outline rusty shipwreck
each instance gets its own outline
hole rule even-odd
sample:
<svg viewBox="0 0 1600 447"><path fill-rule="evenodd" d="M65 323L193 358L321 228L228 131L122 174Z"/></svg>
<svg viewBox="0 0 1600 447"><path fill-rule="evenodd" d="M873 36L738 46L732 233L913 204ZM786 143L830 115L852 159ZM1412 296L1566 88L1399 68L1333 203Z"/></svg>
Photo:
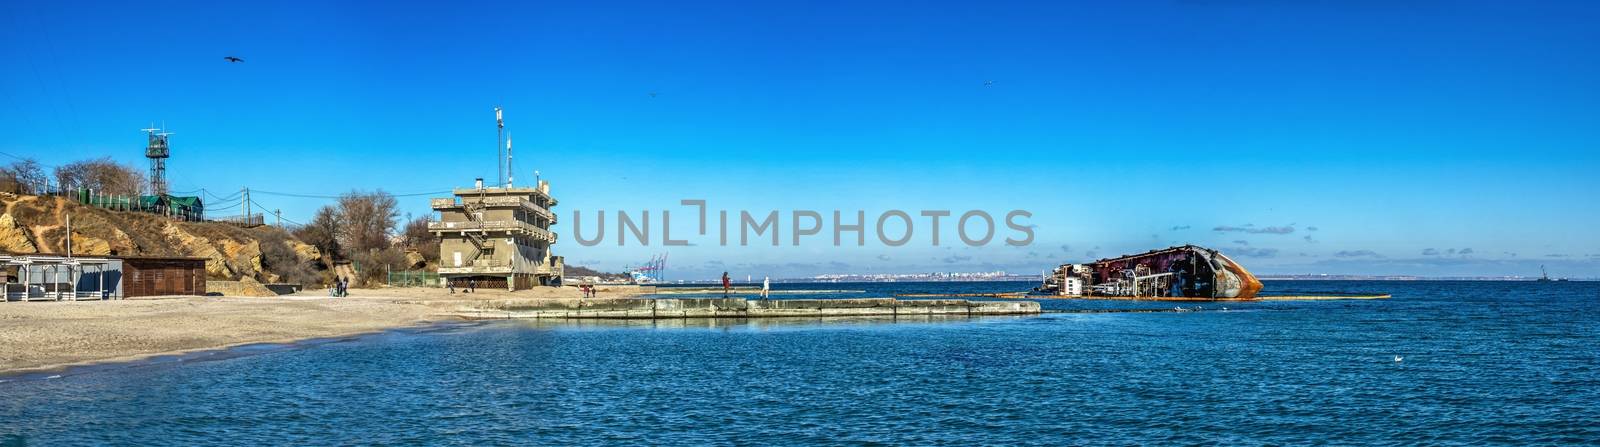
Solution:
<svg viewBox="0 0 1600 447"><path fill-rule="evenodd" d="M1212 300L1247 300L1256 298L1263 285L1257 278L1236 262L1216 250L1193 245L1184 245L1137 254L1099 260L1085 264L1063 264L1047 274L1035 293L1045 295L1084 297Z"/></svg>

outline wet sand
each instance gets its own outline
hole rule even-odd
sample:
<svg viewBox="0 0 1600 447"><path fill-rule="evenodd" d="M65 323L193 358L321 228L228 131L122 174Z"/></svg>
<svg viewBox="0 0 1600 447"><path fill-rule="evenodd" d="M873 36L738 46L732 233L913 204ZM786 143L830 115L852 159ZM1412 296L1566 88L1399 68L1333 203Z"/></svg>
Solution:
<svg viewBox="0 0 1600 447"><path fill-rule="evenodd" d="M516 298L580 298L580 292L571 288L546 288L520 292L484 291L450 294L442 289L352 289L350 297L329 298L325 289L278 297L175 297L105 301L49 302L0 302L0 374L46 370L93 363L127 361L155 356L257 343L282 343L308 339L343 336L457 320L449 311L477 300ZM627 288L602 288L599 296L612 298L636 295Z"/></svg>

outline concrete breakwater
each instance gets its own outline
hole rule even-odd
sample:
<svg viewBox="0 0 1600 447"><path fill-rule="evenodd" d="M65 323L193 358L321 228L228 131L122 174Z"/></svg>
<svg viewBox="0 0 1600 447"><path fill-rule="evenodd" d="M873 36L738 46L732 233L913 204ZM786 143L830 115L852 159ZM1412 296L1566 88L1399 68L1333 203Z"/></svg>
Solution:
<svg viewBox="0 0 1600 447"><path fill-rule="evenodd" d="M666 298L564 299L516 299L479 301L455 307L450 313L466 318L601 319L748 318L803 317L884 317L941 315L964 316L1037 314L1041 312L1039 303L1031 301L906 300L890 298L757 300L741 298Z"/></svg>

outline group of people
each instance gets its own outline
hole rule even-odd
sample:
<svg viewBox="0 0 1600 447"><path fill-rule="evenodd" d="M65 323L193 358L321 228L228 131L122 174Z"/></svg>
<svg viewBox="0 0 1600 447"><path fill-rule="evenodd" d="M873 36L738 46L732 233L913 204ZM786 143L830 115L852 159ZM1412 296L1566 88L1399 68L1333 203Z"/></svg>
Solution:
<svg viewBox="0 0 1600 447"><path fill-rule="evenodd" d="M330 296L335 297L344 297L348 296L349 279L344 277L335 277L334 282L330 288Z"/></svg>
<svg viewBox="0 0 1600 447"><path fill-rule="evenodd" d="M594 285L590 284L580 284L578 287L582 293L583 298L594 298L597 294Z"/></svg>
<svg viewBox="0 0 1600 447"><path fill-rule="evenodd" d="M476 285L475 279L471 278L467 278L465 281L465 286L463 290L464 293L471 293L475 291ZM448 280L447 282L450 294L454 294L456 289L456 280Z"/></svg>
<svg viewBox="0 0 1600 447"><path fill-rule="evenodd" d="M759 294L760 299L765 300L769 298L770 292L770 277L765 277L764 276ZM724 292L724 298L728 297L731 290L731 280L728 272L723 272L721 279Z"/></svg>

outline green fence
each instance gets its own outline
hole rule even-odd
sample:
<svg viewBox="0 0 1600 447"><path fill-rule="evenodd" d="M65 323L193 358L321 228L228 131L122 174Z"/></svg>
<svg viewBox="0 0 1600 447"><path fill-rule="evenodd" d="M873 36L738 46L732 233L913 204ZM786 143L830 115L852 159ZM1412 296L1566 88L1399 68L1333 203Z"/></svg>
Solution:
<svg viewBox="0 0 1600 447"><path fill-rule="evenodd" d="M436 287L442 284L438 273L426 271L389 271L387 274L387 285L393 287Z"/></svg>
<svg viewBox="0 0 1600 447"><path fill-rule="evenodd" d="M73 189L60 192L60 195L70 197L76 202L90 206L113 210L143 212L162 215L187 221L204 221L204 205L199 197L164 195L160 196L148 195L112 195L100 194L88 189Z"/></svg>

